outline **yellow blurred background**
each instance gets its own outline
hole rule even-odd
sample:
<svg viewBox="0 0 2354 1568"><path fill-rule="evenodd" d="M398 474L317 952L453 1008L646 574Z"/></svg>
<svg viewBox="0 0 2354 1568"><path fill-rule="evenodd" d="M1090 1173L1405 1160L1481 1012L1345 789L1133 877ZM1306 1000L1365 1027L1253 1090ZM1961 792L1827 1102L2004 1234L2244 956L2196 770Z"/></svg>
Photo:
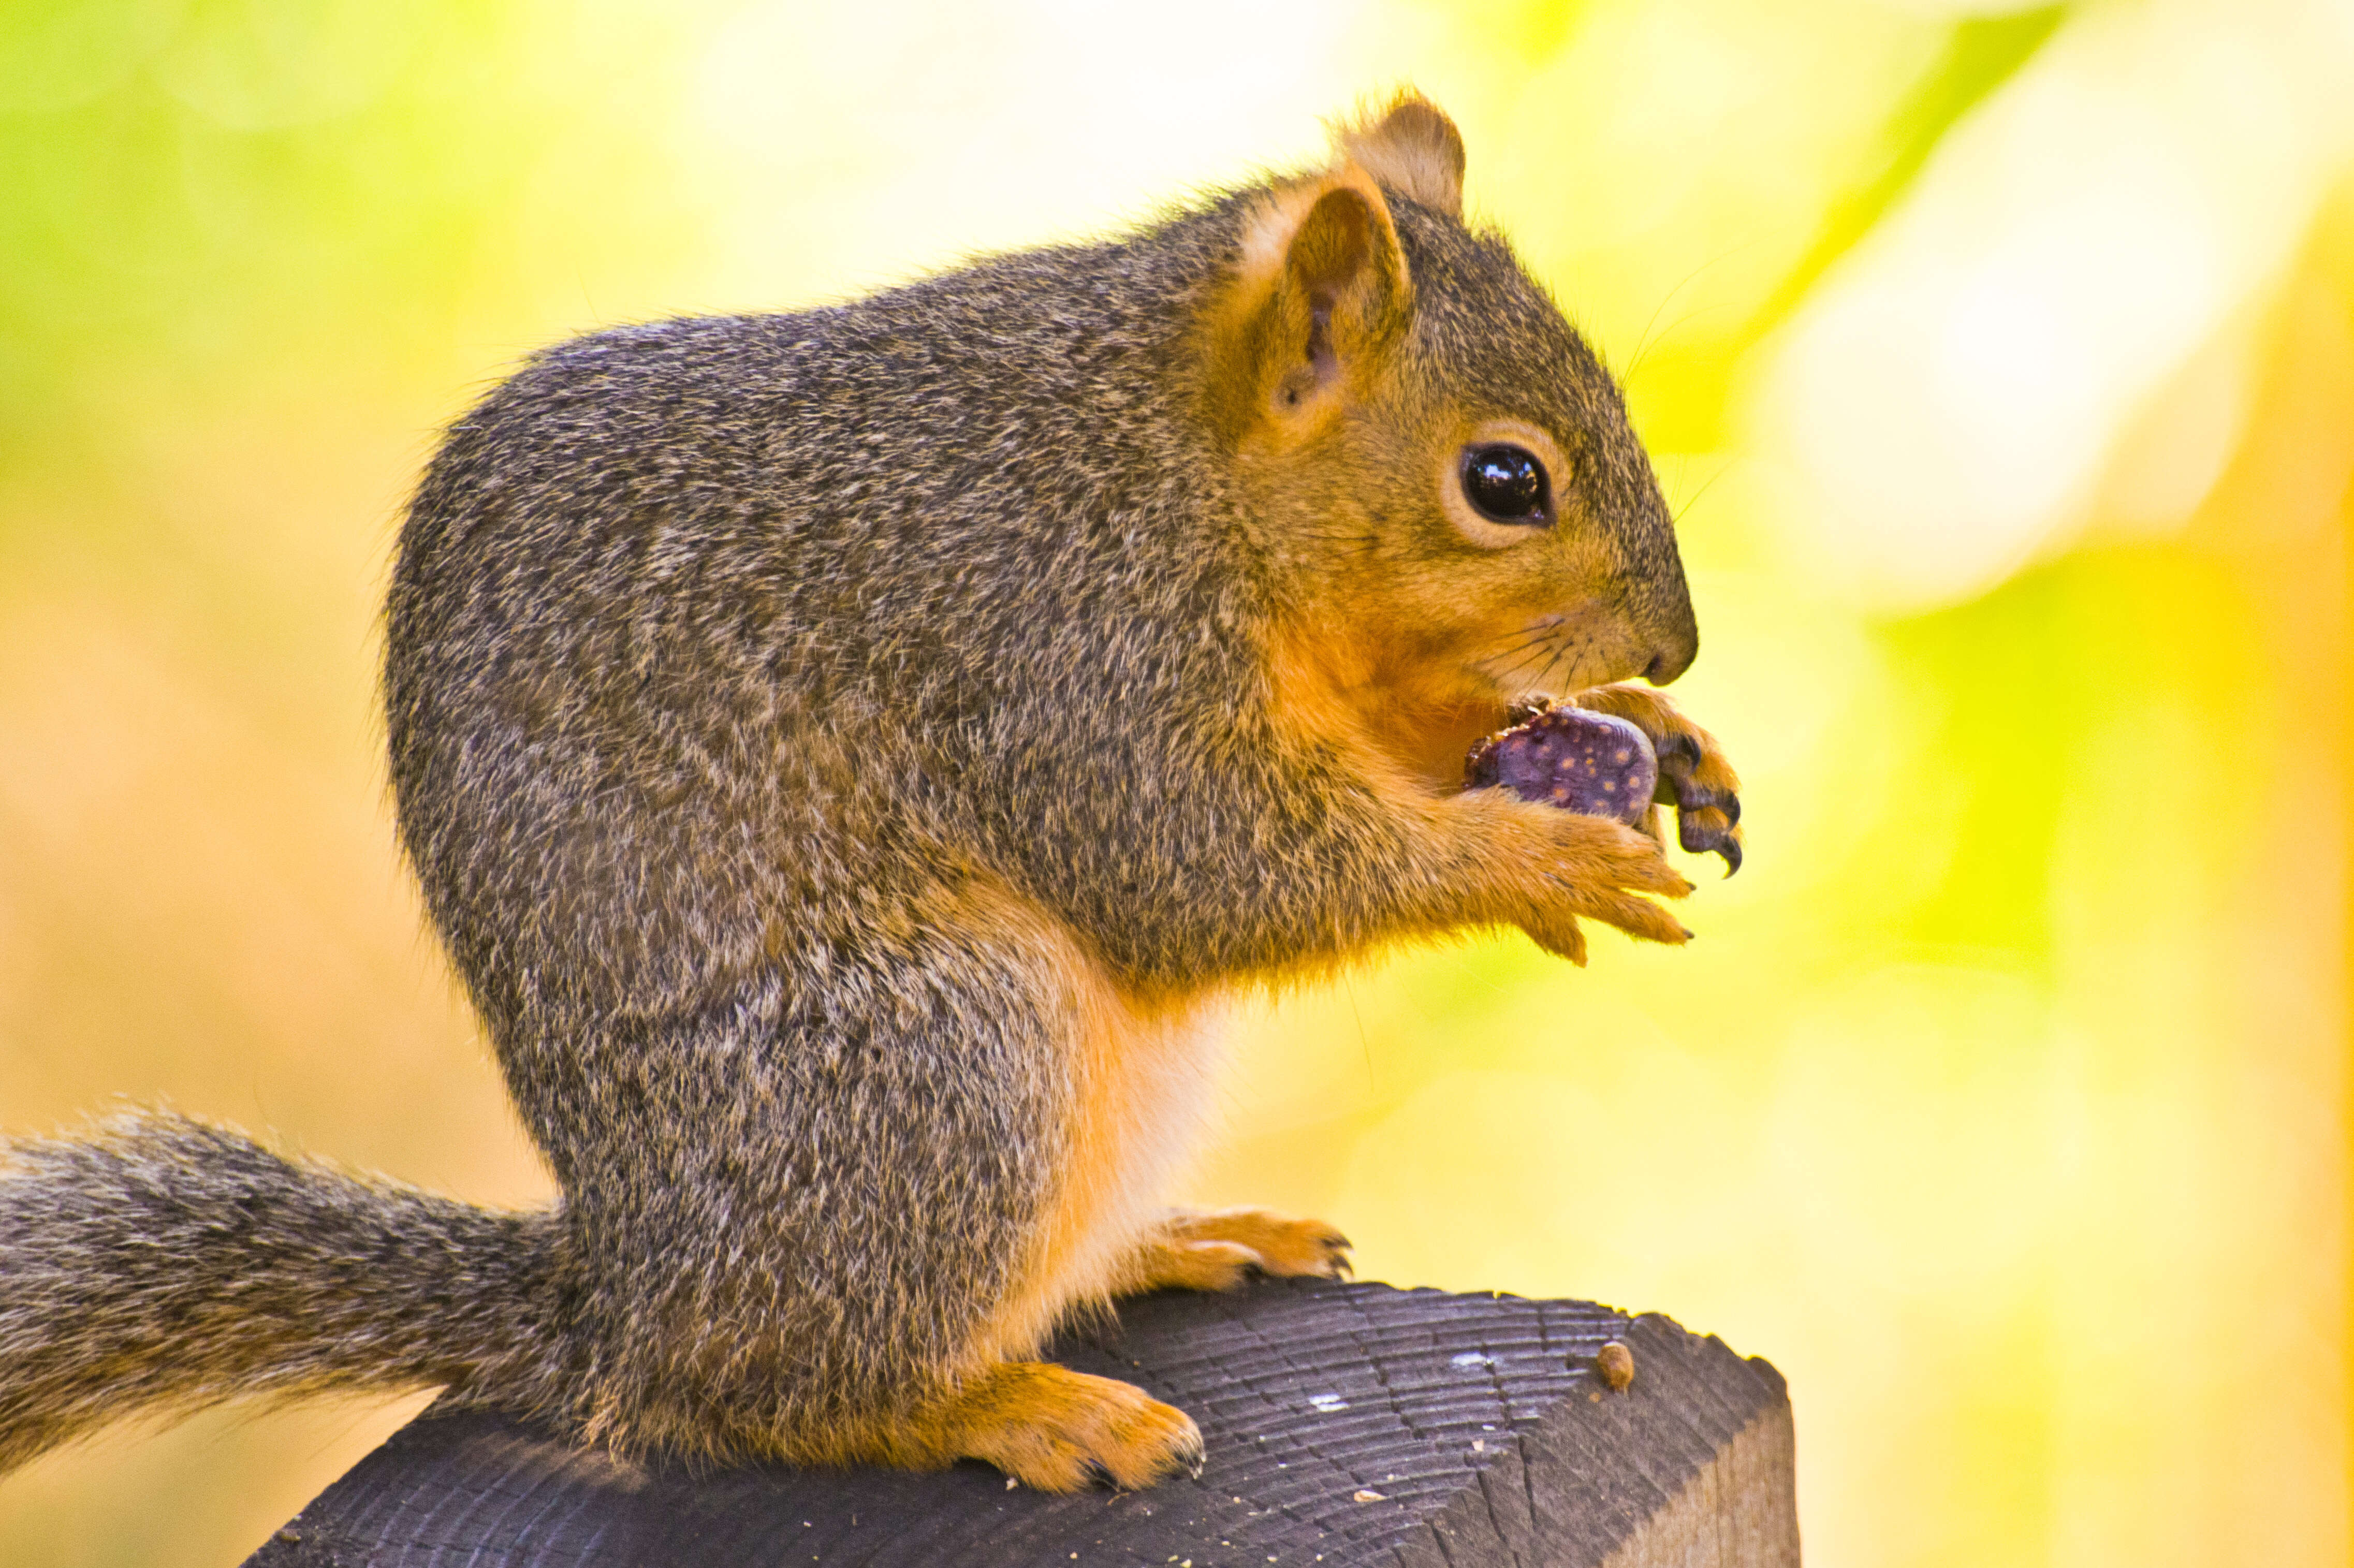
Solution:
<svg viewBox="0 0 2354 1568"><path fill-rule="evenodd" d="M1744 767L1749 867L1691 901L1691 948L1644 951L1606 935L1580 973L1504 935L1397 957L1326 989L1236 1011L1227 1125L1192 1195L1317 1211L1354 1234L1366 1277L1659 1308L1778 1364L1794 1387L1807 1552L1815 1565L2341 1564L2349 1552L2349 474L2354 474L2354 7L2315 0L2154 0L2029 8L1934 0L1198 0L1184 7L702 0L10 0L0 11L0 1128L43 1131L120 1098L161 1098L482 1202L546 1193L394 852L373 699L377 606L398 510L440 426L532 346L610 323L836 299L982 250L1117 228L1173 196L1316 153L1320 117L1390 81L1420 82L1464 127L1474 207L1504 226L1618 369L1681 521L1704 654L1678 691ZM0 1482L0 1563L229 1565L418 1405L413 1400L216 1413L160 1435L116 1431Z"/></svg>

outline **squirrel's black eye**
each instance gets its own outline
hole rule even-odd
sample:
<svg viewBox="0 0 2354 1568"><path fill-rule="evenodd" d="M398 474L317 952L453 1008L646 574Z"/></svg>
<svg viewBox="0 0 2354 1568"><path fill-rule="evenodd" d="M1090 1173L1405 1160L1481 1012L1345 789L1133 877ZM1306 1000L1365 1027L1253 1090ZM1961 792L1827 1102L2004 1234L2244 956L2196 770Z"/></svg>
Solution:
<svg viewBox="0 0 2354 1568"><path fill-rule="evenodd" d="M1542 462L1525 448L1509 443L1486 443L1465 450L1460 479L1464 494L1482 515L1493 522L1511 524L1544 525L1553 522L1549 480Z"/></svg>

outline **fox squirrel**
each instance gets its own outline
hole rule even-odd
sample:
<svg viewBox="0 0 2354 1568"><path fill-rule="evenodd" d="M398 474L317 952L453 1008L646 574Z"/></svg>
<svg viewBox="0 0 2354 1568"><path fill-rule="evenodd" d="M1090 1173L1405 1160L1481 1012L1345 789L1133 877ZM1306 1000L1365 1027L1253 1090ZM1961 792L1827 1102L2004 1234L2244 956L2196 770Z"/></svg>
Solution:
<svg viewBox="0 0 2354 1568"><path fill-rule="evenodd" d="M1565 695L1646 729L1686 848L1738 853L1736 781L1715 746L1653 692L1693 660L1697 633L1669 515L1610 376L1500 238L1462 221L1462 142L1442 111L1410 92L1341 128L1329 165L1228 194L1119 239L1005 256L838 307L606 330L541 353L450 429L407 514L389 595L385 690L399 832L524 1118L563 1191L546 1212L493 1212L270 1151L232 1130L157 1111L0 1152L0 1469L119 1414L341 1386L444 1389L589 1439L705 1458L933 1467L976 1456L1037 1489L1144 1485L1200 1462L1194 1424L1134 1387L1025 1359L1058 1319L1134 1291L1341 1271L1349 1244L1331 1226L1260 1211L1167 1212L1155 1190L1195 1133L1208 1065L1198 1015L1223 991L1323 969L1390 939L1503 923L1583 963L1582 918L1670 944L1690 935L1651 895L1690 891L1664 857L1656 807L1640 830L1460 786L1466 748L1530 694Z"/></svg>

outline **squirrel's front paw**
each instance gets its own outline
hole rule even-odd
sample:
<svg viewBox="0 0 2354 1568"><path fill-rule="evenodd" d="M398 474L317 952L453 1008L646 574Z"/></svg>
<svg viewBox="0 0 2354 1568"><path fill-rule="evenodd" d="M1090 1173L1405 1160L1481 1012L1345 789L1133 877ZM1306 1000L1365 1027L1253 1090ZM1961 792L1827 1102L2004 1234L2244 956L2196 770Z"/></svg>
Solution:
<svg viewBox="0 0 2354 1568"><path fill-rule="evenodd" d="M1543 852L1523 862L1522 874L1532 880L1526 894L1529 906L1515 920L1540 947L1583 967L1586 946L1579 920L1591 917L1638 938L1680 946L1692 936L1670 912L1643 895L1681 898L1693 885L1667 862L1662 844L1644 832L1599 817L1533 808L1545 813L1549 840Z"/></svg>
<svg viewBox="0 0 2354 1568"><path fill-rule="evenodd" d="M1130 1255L1115 1287L1116 1294L1129 1294L1161 1288L1218 1290L1236 1287L1250 1275L1339 1278L1350 1271L1348 1237L1325 1223L1252 1207L1211 1211L1180 1211L1167 1216Z"/></svg>
<svg viewBox="0 0 2354 1568"><path fill-rule="evenodd" d="M1197 1425L1183 1412L1153 1399L1133 1385L1046 1363L1009 1361L981 1373L916 1425L917 1441L938 1454L985 1460L1028 1487L1054 1493L1081 1490L1100 1476L1124 1490L1142 1488L1180 1471L1199 1476L1204 1446Z"/></svg>
<svg viewBox="0 0 2354 1568"><path fill-rule="evenodd" d="M1725 859L1728 876L1740 869L1743 858L1738 779L1714 737L1687 719L1664 695L1647 687L1617 683L1576 694L1574 705L1623 718L1642 729L1652 743L1659 765L1658 803L1676 808L1680 847L1691 853L1717 853Z"/></svg>

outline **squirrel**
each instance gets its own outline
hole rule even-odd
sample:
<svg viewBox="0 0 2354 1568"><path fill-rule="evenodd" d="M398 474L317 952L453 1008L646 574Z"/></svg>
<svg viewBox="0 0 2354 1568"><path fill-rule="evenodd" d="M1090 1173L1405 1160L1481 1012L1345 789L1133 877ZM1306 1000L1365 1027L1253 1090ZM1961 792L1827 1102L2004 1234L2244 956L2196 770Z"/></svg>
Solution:
<svg viewBox="0 0 2354 1568"><path fill-rule="evenodd" d="M1031 1359L1055 1326L1135 1292L1345 1271L1349 1242L1330 1225L1259 1210L1166 1210L1158 1190L1201 1126L1216 998L1320 973L1386 943L1500 924L1582 965L1585 919L1670 945L1691 935L1656 899L1691 888L1666 859L1658 807L1636 828L1462 785L1465 749L1530 697L1564 699L1631 719L1654 739L1683 848L1739 855L1737 780L1717 745L1654 692L1693 661L1698 634L1669 513L1611 376L1500 237L1463 219L1463 142L1442 111L1408 90L1337 127L1328 163L1212 197L1111 240L1012 253L824 309L626 325L543 350L450 428L403 520L388 597L384 689L398 831L525 1123L561 1188L551 1208L499 1213L273 1150L234 1130L157 1109L0 1149L0 1471L118 1414L171 1414L239 1395L431 1388L584 1440L704 1461L934 1467L973 1457L1038 1489L1140 1487L1202 1463L1194 1423L1137 1388Z"/></svg>

